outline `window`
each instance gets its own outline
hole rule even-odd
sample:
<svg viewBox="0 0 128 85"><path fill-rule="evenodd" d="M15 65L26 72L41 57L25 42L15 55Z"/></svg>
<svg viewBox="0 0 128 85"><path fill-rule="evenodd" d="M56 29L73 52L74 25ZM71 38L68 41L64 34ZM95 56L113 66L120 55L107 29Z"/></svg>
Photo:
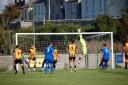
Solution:
<svg viewBox="0 0 128 85"><path fill-rule="evenodd" d="M44 8L44 4L42 4L42 7L41 11L42 9L42 14L44 14L45 9Z"/></svg>
<svg viewBox="0 0 128 85"><path fill-rule="evenodd" d="M114 1L112 0L111 3L111 5L114 5Z"/></svg>
<svg viewBox="0 0 128 85"><path fill-rule="evenodd" d="M87 0L85 2L86 8L85 9L87 14L88 10L88 1Z"/></svg>
<svg viewBox="0 0 128 85"><path fill-rule="evenodd" d="M40 8L40 5L38 5L38 15L40 15L40 10L41 12Z"/></svg>
<svg viewBox="0 0 128 85"><path fill-rule="evenodd" d="M100 0L100 4L99 11L102 11L102 0Z"/></svg>
<svg viewBox="0 0 128 85"><path fill-rule="evenodd" d="M95 18L95 15L92 15L92 18Z"/></svg>
<svg viewBox="0 0 128 85"><path fill-rule="evenodd" d="M35 5L34 8L34 15L36 15L36 10L37 10Z"/></svg>
<svg viewBox="0 0 128 85"><path fill-rule="evenodd" d="M92 11L94 14L95 10L95 1L93 0L92 4L93 2L93 7Z"/></svg>

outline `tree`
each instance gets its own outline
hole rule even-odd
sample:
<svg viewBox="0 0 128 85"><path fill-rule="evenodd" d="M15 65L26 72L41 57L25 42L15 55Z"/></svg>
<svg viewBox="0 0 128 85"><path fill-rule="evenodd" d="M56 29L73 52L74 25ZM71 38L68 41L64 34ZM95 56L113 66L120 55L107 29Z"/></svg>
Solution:
<svg viewBox="0 0 128 85"><path fill-rule="evenodd" d="M9 31L3 30L5 29L0 29L0 54L4 55L3 54L5 55L10 54L11 50L11 32Z"/></svg>
<svg viewBox="0 0 128 85"><path fill-rule="evenodd" d="M41 27L39 28L37 28L36 32L47 33L45 32L52 33L58 33L73 32L78 32L78 28L79 30L81 27L82 32L85 32L86 30L86 32L91 30L95 28L93 27L82 27L78 24L74 24L60 23L55 23L49 22L47 23ZM43 40L44 39L49 41L53 39L54 37L55 39L55 37L43 36L45 37L39 37L39 40ZM74 36L74 35L69 36L71 37L67 37L66 35L64 36L56 36L56 40L57 39L60 38L58 39L68 40L66 39Z"/></svg>
<svg viewBox="0 0 128 85"><path fill-rule="evenodd" d="M117 28L118 36L123 39L123 41L122 39L123 43L126 42L127 38L128 40L128 8L126 8L125 11L124 15L123 16L123 17L118 20L118 27Z"/></svg>
<svg viewBox="0 0 128 85"><path fill-rule="evenodd" d="M116 33L116 27L117 29L116 20L114 20L111 16L105 15L102 16L98 16L96 19L96 22L95 29L96 27L97 31L106 32L112 32Z"/></svg>
<svg viewBox="0 0 128 85"><path fill-rule="evenodd" d="M2 28L3 27L6 29L8 29L9 23L15 20L16 19L20 16L20 12L19 8L15 5L11 3L9 3L6 7L5 5L5 9L1 15L0 13L0 20L2 24Z"/></svg>
<svg viewBox="0 0 128 85"><path fill-rule="evenodd" d="M59 32L57 33L62 32L77 32L79 28L80 29L81 27L82 31L87 31L85 32L89 31L94 30L94 27L92 26L83 26L83 27L78 24L74 24L60 23L55 23L49 22L47 23L41 27L36 30L36 32L52 32L50 33L55 32Z"/></svg>

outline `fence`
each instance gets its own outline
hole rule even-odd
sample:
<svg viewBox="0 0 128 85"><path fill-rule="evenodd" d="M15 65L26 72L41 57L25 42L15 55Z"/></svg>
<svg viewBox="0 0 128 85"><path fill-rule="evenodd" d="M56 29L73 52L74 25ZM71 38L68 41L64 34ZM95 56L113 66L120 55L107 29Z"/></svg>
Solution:
<svg viewBox="0 0 128 85"><path fill-rule="evenodd" d="M83 57L80 64L78 64L78 62L77 63L77 68L80 69L97 69L100 61L100 54L89 54L87 55L85 56L87 57ZM0 69L6 68L7 70L11 71L13 68L13 57L11 56L0 56ZM68 58L68 54L59 54L59 56L56 68L59 69L68 69L69 62ZM112 61L110 58L109 65L111 68L111 61ZM115 60L116 56L114 56L114 57L114 62L116 59ZM44 58L41 58L42 60L39 61L43 61L43 59ZM77 57L77 62L78 61L78 58L79 57ZM81 56L80 53L78 56ZM41 56L43 57L43 55ZM85 62L86 61L88 62Z"/></svg>

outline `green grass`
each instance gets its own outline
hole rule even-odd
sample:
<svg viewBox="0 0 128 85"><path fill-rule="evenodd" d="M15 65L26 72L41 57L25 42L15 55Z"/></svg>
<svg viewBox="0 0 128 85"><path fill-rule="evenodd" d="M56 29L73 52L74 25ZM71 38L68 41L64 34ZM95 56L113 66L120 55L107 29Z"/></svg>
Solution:
<svg viewBox="0 0 128 85"><path fill-rule="evenodd" d="M21 73L23 72L21 72L16 75L12 72L0 72L0 85L128 85L128 70L125 70L121 69L119 70L79 70L76 72L72 72L72 73L68 70L62 70L56 71L52 74L45 74L41 72L29 72L24 75Z"/></svg>

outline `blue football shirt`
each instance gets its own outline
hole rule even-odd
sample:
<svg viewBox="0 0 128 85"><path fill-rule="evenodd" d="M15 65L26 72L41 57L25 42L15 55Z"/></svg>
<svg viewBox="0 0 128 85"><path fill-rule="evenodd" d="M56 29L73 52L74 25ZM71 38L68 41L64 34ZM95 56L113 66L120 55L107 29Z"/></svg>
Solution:
<svg viewBox="0 0 128 85"><path fill-rule="evenodd" d="M106 61L107 60L110 58L110 53L108 48L102 48L101 51L103 53L103 57Z"/></svg>
<svg viewBox="0 0 128 85"><path fill-rule="evenodd" d="M51 47L47 47L45 50L45 59L51 60L52 58L53 60L53 53L54 49Z"/></svg>

